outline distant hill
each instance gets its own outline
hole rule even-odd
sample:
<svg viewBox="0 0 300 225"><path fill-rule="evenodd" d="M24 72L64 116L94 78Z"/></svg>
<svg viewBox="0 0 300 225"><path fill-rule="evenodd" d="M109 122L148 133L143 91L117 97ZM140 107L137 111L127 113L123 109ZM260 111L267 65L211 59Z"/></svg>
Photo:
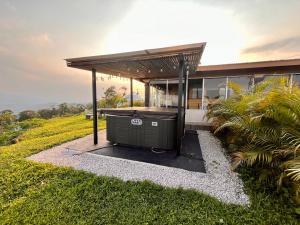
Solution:
<svg viewBox="0 0 300 225"><path fill-rule="evenodd" d="M0 111L3 110L8 109L12 110L16 114L24 110L34 110L34 111L46 108L51 108L56 106L58 104L56 103L48 103L32 104L28 104L24 105L20 104L1 104L0 102Z"/></svg>

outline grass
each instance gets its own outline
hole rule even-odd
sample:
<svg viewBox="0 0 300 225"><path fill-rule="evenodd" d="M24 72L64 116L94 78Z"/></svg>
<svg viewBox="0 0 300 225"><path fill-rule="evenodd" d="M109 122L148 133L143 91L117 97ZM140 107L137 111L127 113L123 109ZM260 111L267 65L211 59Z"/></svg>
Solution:
<svg viewBox="0 0 300 225"><path fill-rule="evenodd" d="M286 200L274 194L268 192L253 190L251 177L246 177L247 191L250 195L252 203L248 208L231 204L224 204L213 198L201 193L179 189L164 188L149 182L124 182L116 178L104 177L98 177L90 173L44 164L36 163L25 159L25 157L64 142L90 134L92 130L92 123L81 116L73 116L48 120L37 127L27 131L23 134L19 143L0 148L0 224L297 224L298 220L294 217L293 209ZM104 128L105 124L103 120L99 122L99 128Z"/></svg>
<svg viewBox="0 0 300 225"><path fill-rule="evenodd" d="M2 132L0 127L0 146L3 146L15 143L16 141L17 143L17 138L27 130L31 128L36 127L42 124L46 120L38 118L34 118L34 119L27 120L20 122L14 122L11 124L1 129L3 129Z"/></svg>

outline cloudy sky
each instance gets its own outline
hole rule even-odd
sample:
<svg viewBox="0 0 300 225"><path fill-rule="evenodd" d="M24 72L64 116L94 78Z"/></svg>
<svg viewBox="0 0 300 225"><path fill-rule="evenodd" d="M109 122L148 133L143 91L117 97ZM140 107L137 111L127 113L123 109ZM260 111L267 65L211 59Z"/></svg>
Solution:
<svg viewBox="0 0 300 225"><path fill-rule="evenodd" d="M208 42L201 63L206 65L214 64L263 60L300 58L300 0L226 0L112 0L108 1L100 0L53 0L49 1L35 0L18 1L10 0L1 0L0 5L0 109L12 105L17 105L27 107L31 105L52 102L89 102L91 98L91 73L66 67L63 58L103 54L199 42ZM98 81L98 87L100 91L112 83L107 81L103 82ZM114 84L121 85L123 81L115 80ZM136 85L136 90L141 86Z"/></svg>

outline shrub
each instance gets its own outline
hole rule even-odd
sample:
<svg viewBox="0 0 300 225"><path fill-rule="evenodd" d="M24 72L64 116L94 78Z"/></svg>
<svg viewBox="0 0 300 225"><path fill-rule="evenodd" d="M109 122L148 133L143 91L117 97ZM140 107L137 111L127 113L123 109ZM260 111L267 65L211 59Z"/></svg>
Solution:
<svg viewBox="0 0 300 225"><path fill-rule="evenodd" d="M36 112L32 110L26 110L19 113L19 121L28 120L26 119L31 119L39 117L39 114Z"/></svg>
<svg viewBox="0 0 300 225"><path fill-rule="evenodd" d="M0 127L3 127L8 126L15 122L16 121L16 117L13 113L13 112L9 110L5 110L0 112Z"/></svg>
<svg viewBox="0 0 300 225"><path fill-rule="evenodd" d="M269 185L277 185L278 189L284 186L287 187L296 202L300 203L300 155L299 151L300 147L300 89L296 86L288 87L286 78L276 78L259 83L249 92L244 92L239 85L232 83L228 84L235 94L226 100L221 100L212 105L208 110L207 117L213 119L215 133L222 134L224 141L230 149L234 168L244 165L252 168L257 175L258 180Z"/></svg>

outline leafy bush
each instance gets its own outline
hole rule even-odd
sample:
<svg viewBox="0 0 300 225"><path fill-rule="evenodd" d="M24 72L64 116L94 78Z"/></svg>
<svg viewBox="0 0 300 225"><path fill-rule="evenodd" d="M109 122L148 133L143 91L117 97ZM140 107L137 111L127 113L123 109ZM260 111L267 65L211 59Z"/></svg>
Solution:
<svg viewBox="0 0 300 225"><path fill-rule="evenodd" d="M266 184L271 185L275 184L278 188L287 187L296 202L300 203L300 155L299 151L300 147L300 89L296 86L288 86L286 78L275 78L257 84L251 92L244 92L238 84L230 83L230 87L234 92L233 96L225 100L218 101L209 108L207 116L213 119L214 128L216 133L222 134L227 145L232 154L233 167L235 168L241 165L245 165L252 168L257 174L258 179Z"/></svg>
<svg viewBox="0 0 300 225"><path fill-rule="evenodd" d="M28 120L26 119L31 119L39 117L39 114L36 112L32 110L26 110L19 113L19 121Z"/></svg>
<svg viewBox="0 0 300 225"><path fill-rule="evenodd" d="M2 127L3 128L10 125L16 121L16 116L12 113L14 112L7 110L5 110L0 112L0 132Z"/></svg>

